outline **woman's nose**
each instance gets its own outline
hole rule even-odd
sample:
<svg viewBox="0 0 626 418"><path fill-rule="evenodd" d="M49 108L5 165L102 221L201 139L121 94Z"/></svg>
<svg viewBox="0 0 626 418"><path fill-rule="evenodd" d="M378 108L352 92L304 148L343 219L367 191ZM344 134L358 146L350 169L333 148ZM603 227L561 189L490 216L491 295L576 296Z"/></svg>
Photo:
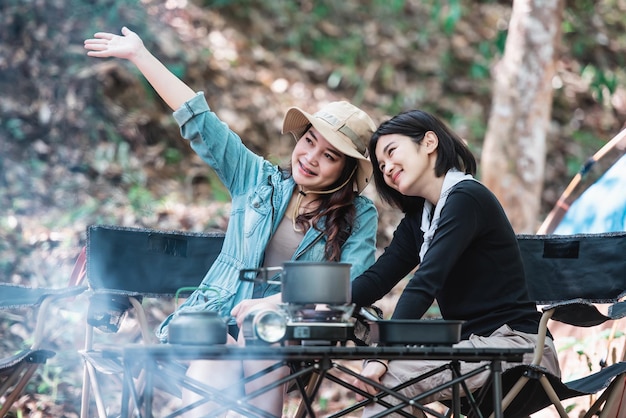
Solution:
<svg viewBox="0 0 626 418"><path fill-rule="evenodd" d="M386 163L384 167L384 172L383 174L387 176L390 176L393 170L393 164L391 163Z"/></svg>
<svg viewBox="0 0 626 418"><path fill-rule="evenodd" d="M305 157L308 163L312 165L317 165L318 163L319 154L317 151L313 150L308 152L307 153Z"/></svg>

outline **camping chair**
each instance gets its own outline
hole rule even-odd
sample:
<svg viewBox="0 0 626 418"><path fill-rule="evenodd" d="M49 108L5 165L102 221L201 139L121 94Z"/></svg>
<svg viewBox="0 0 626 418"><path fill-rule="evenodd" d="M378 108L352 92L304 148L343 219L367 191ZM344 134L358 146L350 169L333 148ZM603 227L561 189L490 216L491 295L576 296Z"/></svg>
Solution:
<svg viewBox="0 0 626 418"><path fill-rule="evenodd" d="M558 321L578 327L590 327L617 320L626 316L626 251L626 232L614 233L563 235L519 235L518 240L523 258L530 295L540 305L544 305L539 334L545 336L538 343L532 364L514 367L502 373L502 382L504 390L503 408L506 418L522 418L547 407L554 406L561 418L568 417L562 401L572 398L601 393L583 417L588 418L594 416L609 418L626 416L626 363L624 359L575 381L563 382L540 367L548 320ZM489 383L475 395L485 418L492 413ZM607 314L601 313L596 304L610 304Z"/></svg>
<svg viewBox="0 0 626 418"><path fill-rule="evenodd" d="M81 404L81 418L91 417L90 411L92 391L99 417L108 417L100 382L104 375L120 379L123 373L123 366L118 359L108 357L102 349L107 347L105 343L99 344L94 343L94 327L100 331L97 335L104 337L116 334L127 311L132 309L141 333L141 341L145 343L157 343L156 337L148 324L148 317L142 304L143 298L162 298L186 295L196 288L221 251L224 238L224 233L199 233L155 230L102 225L91 225L87 231L87 276L90 292L90 300L86 331L85 347L81 354L84 360L83 388ZM181 392L179 387L169 386L166 390Z"/></svg>
<svg viewBox="0 0 626 418"><path fill-rule="evenodd" d="M36 310L37 314L31 345L15 354L0 360L0 398L5 398L0 408L0 416L4 417L19 397L39 366L45 364L47 360L55 355L54 351L43 348L45 340L45 330L46 318L50 313L50 309L53 304L61 299L74 297L87 289L82 286L72 286L64 288L35 288L4 283L0 283L0 310L13 310L25 308Z"/></svg>

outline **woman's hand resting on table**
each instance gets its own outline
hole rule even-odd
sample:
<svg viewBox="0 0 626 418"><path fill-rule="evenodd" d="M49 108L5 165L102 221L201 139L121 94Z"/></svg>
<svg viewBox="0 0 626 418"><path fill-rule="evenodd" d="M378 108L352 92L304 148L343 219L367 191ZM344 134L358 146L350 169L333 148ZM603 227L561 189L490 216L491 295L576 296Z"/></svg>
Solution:
<svg viewBox="0 0 626 418"><path fill-rule="evenodd" d="M364 367L360 375L381 384L381 380L383 376L388 370L386 366L378 361L369 361ZM370 395L374 395L380 391L374 387L358 379L354 379L352 382L353 385L362 390L370 394ZM357 393L356 396L357 402L365 399L364 397Z"/></svg>

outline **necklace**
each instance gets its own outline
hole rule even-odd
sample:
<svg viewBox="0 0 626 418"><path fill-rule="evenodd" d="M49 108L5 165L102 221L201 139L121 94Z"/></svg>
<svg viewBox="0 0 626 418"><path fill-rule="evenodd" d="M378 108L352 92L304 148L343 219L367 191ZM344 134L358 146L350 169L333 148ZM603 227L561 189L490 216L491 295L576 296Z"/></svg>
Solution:
<svg viewBox="0 0 626 418"><path fill-rule="evenodd" d="M304 192L301 186L297 186L299 187L298 193L296 197L296 203L292 215L292 222L294 231L300 233L304 233L305 231L299 228L296 222L296 218L298 217L299 213L299 209L302 202L303 197L306 197L308 193L312 193L320 195L333 193L339 190L348 184L351 180L355 172L356 172L357 166L355 166L352 171L349 177L340 185L330 190L322 191L312 191Z"/></svg>

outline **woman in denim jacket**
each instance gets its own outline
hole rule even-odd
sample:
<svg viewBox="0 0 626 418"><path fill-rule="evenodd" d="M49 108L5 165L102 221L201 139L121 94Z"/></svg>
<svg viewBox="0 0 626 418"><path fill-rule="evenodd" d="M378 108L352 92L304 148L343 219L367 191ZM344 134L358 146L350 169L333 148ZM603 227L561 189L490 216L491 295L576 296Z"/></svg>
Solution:
<svg viewBox="0 0 626 418"><path fill-rule="evenodd" d="M203 93L197 93L175 76L147 50L138 35L123 27L121 36L108 33L98 33L84 42L89 56L126 58L137 67L174 112L174 117L181 127L181 132L198 155L213 168L232 196L232 208L222 250L200 285L211 290L197 290L171 315L159 327L157 334L161 340L167 341L167 325L179 312L213 310L226 317L233 316L240 326L247 313L262 306L280 302L279 287L260 285L239 280L240 269L279 266L287 260L318 261L335 261L351 264L351 279L357 276L375 261L375 241L377 226L377 212L372 202L359 194L367 185L372 172L366 145L376 126L365 112L346 102L329 103L313 115L295 107L289 109L283 121L283 133L290 132L296 140L289 169L282 169L247 149L236 134L210 110ZM206 383L228 386L224 371L241 370L241 365L234 362L219 362L222 366L218 372L214 362L202 361L190 367L188 375L198 378L206 378L208 374L219 373L219 378ZM282 392L279 398L270 403L273 414L280 415ZM253 373L260 365L253 365L244 369L246 375Z"/></svg>

